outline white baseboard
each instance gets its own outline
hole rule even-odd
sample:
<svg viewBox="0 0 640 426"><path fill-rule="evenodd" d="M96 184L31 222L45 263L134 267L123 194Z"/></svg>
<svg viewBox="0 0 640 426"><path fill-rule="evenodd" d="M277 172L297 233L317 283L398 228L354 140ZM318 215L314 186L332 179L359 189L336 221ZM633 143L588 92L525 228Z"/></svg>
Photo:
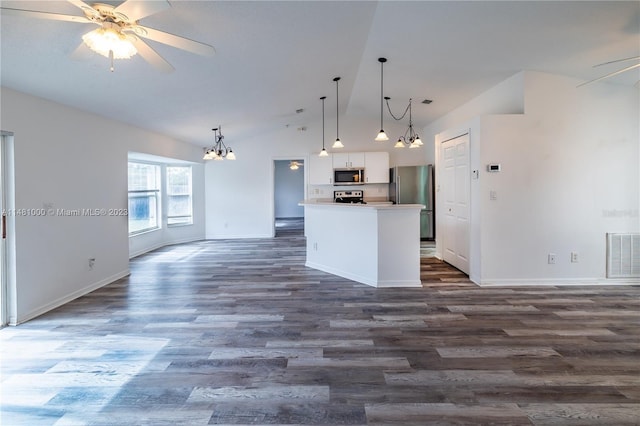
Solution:
<svg viewBox="0 0 640 426"><path fill-rule="evenodd" d="M306 261L305 266L347 279L376 288L399 288L422 287L421 280L413 281L401 281L393 280L381 281L351 273L324 265Z"/></svg>
<svg viewBox="0 0 640 426"><path fill-rule="evenodd" d="M485 279L478 283L481 287L528 286L605 286L628 285L636 285L640 284L640 280L626 279L585 278L545 278L541 279Z"/></svg>
<svg viewBox="0 0 640 426"><path fill-rule="evenodd" d="M132 259L136 257L158 249L167 246L171 245L188 243L198 241L204 240L200 237L195 238L189 238L155 244L151 246L146 247L135 252L129 254L129 259Z"/></svg>
<svg viewBox="0 0 640 426"><path fill-rule="evenodd" d="M33 310L18 318L13 317L9 319L9 324L14 326L28 321L78 298L102 287L124 277L128 276L130 272L128 268L127 269L104 279L89 285L72 293Z"/></svg>

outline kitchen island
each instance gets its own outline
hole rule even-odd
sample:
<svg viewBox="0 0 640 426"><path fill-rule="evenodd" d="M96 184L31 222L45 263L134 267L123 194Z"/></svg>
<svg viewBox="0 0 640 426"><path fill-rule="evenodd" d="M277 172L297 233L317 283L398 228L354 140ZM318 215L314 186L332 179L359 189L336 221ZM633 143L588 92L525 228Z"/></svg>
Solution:
<svg viewBox="0 0 640 426"><path fill-rule="evenodd" d="M306 266L375 287L420 287L420 211L425 206L418 204L389 205L385 204L347 204L306 201L301 203L305 208Z"/></svg>

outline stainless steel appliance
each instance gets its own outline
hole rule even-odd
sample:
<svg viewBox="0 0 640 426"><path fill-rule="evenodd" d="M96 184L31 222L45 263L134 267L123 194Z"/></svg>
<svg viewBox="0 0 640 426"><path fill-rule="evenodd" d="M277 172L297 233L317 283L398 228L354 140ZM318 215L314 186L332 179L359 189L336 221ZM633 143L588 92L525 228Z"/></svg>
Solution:
<svg viewBox="0 0 640 426"><path fill-rule="evenodd" d="M422 204L426 206L426 209L421 211L420 224L420 239L435 239L435 207L433 175L434 177L433 165L427 165L425 166L402 166L391 168L390 174L389 199L396 204Z"/></svg>
<svg viewBox="0 0 640 426"><path fill-rule="evenodd" d="M335 168L334 171L334 182L333 180L335 186L344 185L360 185L364 184L365 178L364 173L364 169L350 168L347 169L343 168Z"/></svg>
<svg viewBox="0 0 640 426"><path fill-rule="evenodd" d="M334 191L334 202L339 203L355 203L364 204L363 195L363 190L352 190L350 191Z"/></svg>

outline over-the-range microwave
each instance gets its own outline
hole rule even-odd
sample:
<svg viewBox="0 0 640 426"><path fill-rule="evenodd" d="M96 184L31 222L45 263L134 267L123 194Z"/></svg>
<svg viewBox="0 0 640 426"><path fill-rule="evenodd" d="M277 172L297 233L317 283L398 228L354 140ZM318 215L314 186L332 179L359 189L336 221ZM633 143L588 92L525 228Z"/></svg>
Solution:
<svg viewBox="0 0 640 426"><path fill-rule="evenodd" d="M364 184L365 177L364 174L364 168L356 169L352 168L348 169L344 168L335 168L334 171L334 177L333 184L337 186L340 185L360 185Z"/></svg>

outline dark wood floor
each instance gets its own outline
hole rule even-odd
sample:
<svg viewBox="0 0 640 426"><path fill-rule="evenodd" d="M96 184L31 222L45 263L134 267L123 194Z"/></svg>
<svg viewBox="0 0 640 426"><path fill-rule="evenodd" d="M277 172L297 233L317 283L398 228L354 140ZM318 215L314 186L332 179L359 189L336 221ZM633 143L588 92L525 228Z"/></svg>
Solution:
<svg viewBox="0 0 640 426"><path fill-rule="evenodd" d="M167 247L132 260L131 275L23 325L1 329L1 425L179 425L232 424L366 424L625 425L640 423L640 287L627 286L606 287L580 286L563 287L479 288L458 271L433 258L422 259L423 289L376 289L304 267L304 240L300 227L279 228L276 239L209 241Z"/></svg>

